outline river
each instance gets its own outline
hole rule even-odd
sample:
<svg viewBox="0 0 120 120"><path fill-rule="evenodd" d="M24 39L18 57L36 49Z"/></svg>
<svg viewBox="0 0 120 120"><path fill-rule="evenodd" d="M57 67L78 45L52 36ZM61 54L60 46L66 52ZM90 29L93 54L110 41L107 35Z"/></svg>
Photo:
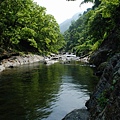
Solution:
<svg viewBox="0 0 120 120"><path fill-rule="evenodd" d="M93 76L93 71L90 67L78 62L73 62L70 64L63 64L57 63L48 66L42 63L36 63L32 64L24 65L10 69L6 69L6 70L0 73L0 120L60 120L68 113L74 109L77 109L85 107L85 103L89 98L90 93L92 92L94 88L98 81L97 77Z"/></svg>

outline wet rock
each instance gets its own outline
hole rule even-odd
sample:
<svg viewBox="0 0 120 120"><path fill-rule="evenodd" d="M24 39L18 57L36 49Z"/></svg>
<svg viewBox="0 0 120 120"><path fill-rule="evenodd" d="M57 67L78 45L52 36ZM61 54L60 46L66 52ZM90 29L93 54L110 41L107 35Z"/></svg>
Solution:
<svg viewBox="0 0 120 120"><path fill-rule="evenodd" d="M106 61L107 61L108 57L109 50L107 49L99 49L97 52L93 53L91 57L90 58L89 62L92 64L96 65L97 67L102 63Z"/></svg>
<svg viewBox="0 0 120 120"><path fill-rule="evenodd" d="M86 103L86 107L87 107L90 113L90 120L119 120L120 116L120 84L120 54L116 54L116 55L112 57L106 66L101 77L99 82L90 98Z"/></svg>
<svg viewBox="0 0 120 120"><path fill-rule="evenodd" d="M89 112L85 109L76 109L66 115L62 120L88 120L89 116Z"/></svg>

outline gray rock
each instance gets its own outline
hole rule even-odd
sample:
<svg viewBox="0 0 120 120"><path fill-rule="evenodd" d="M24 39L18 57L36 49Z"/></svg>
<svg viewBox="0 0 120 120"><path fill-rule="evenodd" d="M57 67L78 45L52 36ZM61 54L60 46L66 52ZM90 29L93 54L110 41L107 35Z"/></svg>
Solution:
<svg viewBox="0 0 120 120"><path fill-rule="evenodd" d="M0 65L0 72L6 69L5 68L3 65Z"/></svg>
<svg viewBox="0 0 120 120"><path fill-rule="evenodd" d="M88 120L89 118L89 111L88 113L87 109L76 109L66 115L62 120Z"/></svg>
<svg viewBox="0 0 120 120"><path fill-rule="evenodd" d="M98 84L97 85L93 93L90 97L90 99L86 102L86 106L88 109L90 113L90 120L119 120L120 116L120 84L120 54L115 54L108 62L108 63L103 71L103 73Z"/></svg>
<svg viewBox="0 0 120 120"><path fill-rule="evenodd" d="M10 58L4 59L0 62L0 72L1 72L6 68L13 68L13 67L25 64L33 63L36 62L43 61L44 58L42 56L36 55L26 55L24 56L11 56Z"/></svg>

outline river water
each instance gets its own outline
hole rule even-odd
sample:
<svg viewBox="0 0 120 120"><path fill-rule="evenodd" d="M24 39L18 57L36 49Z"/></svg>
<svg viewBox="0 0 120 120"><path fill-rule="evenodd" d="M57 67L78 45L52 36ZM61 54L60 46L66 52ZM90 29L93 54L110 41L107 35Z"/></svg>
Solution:
<svg viewBox="0 0 120 120"><path fill-rule="evenodd" d="M85 107L85 103L89 98L90 93L92 92L94 88L98 81L96 77L94 76L93 75L93 71L90 67L83 64L76 62L74 62L70 64L62 64L58 63L48 66L42 63L36 63L27 65L23 65L15 68L9 69L6 70L0 73L0 120L60 120L68 113L74 109L77 109Z"/></svg>

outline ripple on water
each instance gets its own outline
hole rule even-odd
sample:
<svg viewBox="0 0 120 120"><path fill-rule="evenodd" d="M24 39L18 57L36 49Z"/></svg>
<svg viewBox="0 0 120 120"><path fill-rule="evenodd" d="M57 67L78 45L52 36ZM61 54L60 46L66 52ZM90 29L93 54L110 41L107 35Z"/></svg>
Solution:
<svg viewBox="0 0 120 120"><path fill-rule="evenodd" d="M95 81L97 81L97 78L93 76L93 72L91 68L87 66L88 67L81 66L78 64L65 65L57 63L49 66L45 66L44 64L38 63L34 63L36 64L25 65L11 69L8 69L4 71L0 74L0 119L7 119L11 118L12 120L19 119L17 118L24 120L28 119L37 120L58 120L62 119L65 115L74 109L78 109L84 107L85 102L89 99L89 94L93 89L95 85Z"/></svg>

